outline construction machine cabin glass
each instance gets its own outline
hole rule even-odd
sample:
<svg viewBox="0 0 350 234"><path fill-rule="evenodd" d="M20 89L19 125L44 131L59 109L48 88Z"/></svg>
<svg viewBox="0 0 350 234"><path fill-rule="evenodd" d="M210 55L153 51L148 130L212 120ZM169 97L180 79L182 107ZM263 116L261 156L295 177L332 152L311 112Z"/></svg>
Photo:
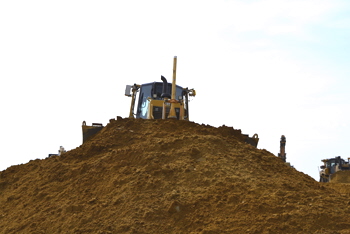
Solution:
<svg viewBox="0 0 350 234"><path fill-rule="evenodd" d="M161 119L163 114L164 97L162 97L163 91L163 82L152 82L154 83L149 83L141 85L137 96L139 96L134 98L138 100L138 102L136 105L136 113L132 110L136 118L149 119ZM184 96L183 88L177 85L176 86L176 100L179 103L175 103L175 108L177 119L179 119L180 111L180 105L184 105L181 101L185 99ZM166 84L167 88L166 89L171 96L172 84ZM170 101L164 105L166 105L166 115L168 115L170 108ZM183 116L186 120L187 115ZM187 109L186 105L184 108Z"/></svg>

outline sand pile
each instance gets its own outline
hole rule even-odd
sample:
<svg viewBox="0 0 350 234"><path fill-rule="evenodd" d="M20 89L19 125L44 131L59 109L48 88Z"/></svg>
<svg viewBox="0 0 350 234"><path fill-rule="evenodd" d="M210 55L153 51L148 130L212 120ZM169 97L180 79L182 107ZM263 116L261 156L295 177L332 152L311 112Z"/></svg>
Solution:
<svg viewBox="0 0 350 234"><path fill-rule="evenodd" d="M330 182L333 183L350 183L350 171L338 171L338 172L332 175L331 178Z"/></svg>
<svg viewBox="0 0 350 234"><path fill-rule="evenodd" d="M0 233L350 233L350 225L349 190L340 191L328 184L319 183L310 177L287 166L278 158L266 150L260 150L243 142L241 132L229 127L216 128L190 122L170 120L138 120L120 119L109 124L92 139L77 148L62 155L40 160L35 160L23 165L13 166L0 173Z"/></svg>

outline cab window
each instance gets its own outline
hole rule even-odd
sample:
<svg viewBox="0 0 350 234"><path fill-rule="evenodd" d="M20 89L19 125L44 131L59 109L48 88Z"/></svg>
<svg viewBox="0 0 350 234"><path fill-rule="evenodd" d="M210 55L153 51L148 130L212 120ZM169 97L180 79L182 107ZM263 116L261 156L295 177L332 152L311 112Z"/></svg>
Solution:
<svg viewBox="0 0 350 234"><path fill-rule="evenodd" d="M138 105L136 118L147 118L149 101L148 102L148 97L151 97L152 84L148 84L146 85L142 85L140 89L139 100Z"/></svg>

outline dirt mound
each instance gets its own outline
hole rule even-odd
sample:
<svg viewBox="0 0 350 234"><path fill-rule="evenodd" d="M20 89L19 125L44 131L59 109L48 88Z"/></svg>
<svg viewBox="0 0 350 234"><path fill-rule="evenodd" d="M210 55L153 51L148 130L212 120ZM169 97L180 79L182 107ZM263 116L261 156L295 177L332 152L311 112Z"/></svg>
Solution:
<svg viewBox="0 0 350 234"><path fill-rule="evenodd" d="M331 178L330 182L333 183L350 183L350 171L338 171L338 172L332 175Z"/></svg>
<svg viewBox="0 0 350 234"><path fill-rule="evenodd" d="M0 173L0 233L350 233L349 202L349 193L341 193L330 185L324 185L317 182L310 177L287 166L278 158L266 150L260 150L243 142L241 132L225 126L218 128L184 121L166 120L140 120L120 119L109 124L92 139L77 148L62 155L40 160L35 160L23 165L13 166Z"/></svg>

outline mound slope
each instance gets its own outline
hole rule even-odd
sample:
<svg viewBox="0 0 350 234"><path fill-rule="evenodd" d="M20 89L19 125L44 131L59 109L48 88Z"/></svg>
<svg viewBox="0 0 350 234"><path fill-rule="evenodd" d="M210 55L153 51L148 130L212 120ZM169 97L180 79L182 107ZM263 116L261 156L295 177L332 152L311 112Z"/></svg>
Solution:
<svg viewBox="0 0 350 234"><path fill-rule="evenodd" d="M338 172L332 175L331 180L330 182L333 183L350 183L350 171L338 171Z"/></svg>
<svg viewBox="0 0 350 234"><path fill-rule="evenodd" d="M243 142L240 131L224 126L217 128L185 121L163 120L141 120L119 119L109 124L93 138L77 148L62 155L40 160L33 160L26 164L11 167L0 173L0 233L350 233L349 202L349 193L342 192L329 185L320 184L308 176L289 167L268 151L257 149Z"/></svg>

